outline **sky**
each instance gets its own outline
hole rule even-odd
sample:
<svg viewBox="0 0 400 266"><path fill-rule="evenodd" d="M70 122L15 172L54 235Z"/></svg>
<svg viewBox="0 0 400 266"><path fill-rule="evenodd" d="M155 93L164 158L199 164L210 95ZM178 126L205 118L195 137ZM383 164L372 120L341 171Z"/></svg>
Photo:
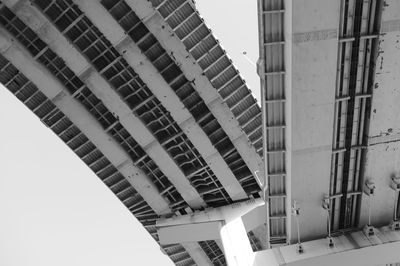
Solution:
<svg viewBox="0 0 400 266"><path fill-rule="evenodd" d="M0 167L0 266L87 266L163 265L173 265L169 258L161 252L156 243L134 217L89 168L48 128L28 109L0 84ZM259 82L255 68L241 53L245 51L252 62L256 62L258 55L257 18L256 1L232 0L197 0L196 5L207 24L221 43L257 97L259 93Z"/></svg>

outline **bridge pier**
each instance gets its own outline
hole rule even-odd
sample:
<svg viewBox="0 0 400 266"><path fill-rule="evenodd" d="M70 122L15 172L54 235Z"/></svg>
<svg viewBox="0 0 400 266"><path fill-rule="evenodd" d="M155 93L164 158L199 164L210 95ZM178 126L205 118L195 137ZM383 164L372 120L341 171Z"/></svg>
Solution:
<svg viewBox="0 0 400 266"><path fill-rule="evenodd" d="M168 219L161 219L157 222L158 234L161 244L169 244L220 239L222 243L227 263L232 266L253 265L255 253L253 251L247 235L247 232L259 225L257 221L263 221L266 219L259 219L260 215L265 216L264 202L260 199L256 199L230 205L214 209L210 209L200 212L196 212L192 214Z"/></svg>
<svg viewBox="0 0 400 266"><path fill-rule="evenodd" d="M222 242L226 260L228 265L231 266L252 265L252 261L254 260L254 253L251 246L241 217L231 217L234 219L226 220L221 222L222 225L220 231L220 235Z"/></svg>

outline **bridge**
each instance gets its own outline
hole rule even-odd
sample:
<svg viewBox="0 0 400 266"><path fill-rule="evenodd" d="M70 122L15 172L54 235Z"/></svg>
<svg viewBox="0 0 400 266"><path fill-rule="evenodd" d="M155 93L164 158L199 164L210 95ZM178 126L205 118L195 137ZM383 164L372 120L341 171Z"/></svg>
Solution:
<svg viewBox="0 0 400 266"><path fill-rule="evenodd" d="M259 55L257 66L261 86L261 102L257 103L232 61L207 26L191 0L52 0L2 0L0 6L0 82L36 115L100 178L139 221L176 265L318 265L341 261L345 265L350 261L357 265L382 265L399 262L400 256L394 251L399 248L400 174L398 155L400 132L398 113L400 58L400 3L395 0L301 0L258 0Z"/></svg>

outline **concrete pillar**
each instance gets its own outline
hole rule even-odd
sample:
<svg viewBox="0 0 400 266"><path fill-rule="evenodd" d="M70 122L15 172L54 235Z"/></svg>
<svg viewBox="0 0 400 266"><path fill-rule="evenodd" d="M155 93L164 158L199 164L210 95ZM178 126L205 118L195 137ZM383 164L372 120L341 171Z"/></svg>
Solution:
<svg viewBox="0 0 400 266"><path fill-rule="evenodd" d="M220 233L221 238L226 259L228 266L242 266L253 265L254 255L244 226L241 217L238 217L229 221L223 221Z"/></svg>

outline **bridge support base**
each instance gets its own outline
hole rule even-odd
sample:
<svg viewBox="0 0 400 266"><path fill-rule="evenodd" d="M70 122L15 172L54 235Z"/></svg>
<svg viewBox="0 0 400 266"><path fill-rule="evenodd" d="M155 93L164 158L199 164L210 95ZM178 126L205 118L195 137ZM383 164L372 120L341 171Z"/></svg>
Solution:
<svg viewBox="0 0 400 266"><path fill-rule="evenodd" d="M255 254L252 249L241 217L227 217L227 219L221 222L220 234L227 263L230 266L251 266L254 259Z"/></svg>

